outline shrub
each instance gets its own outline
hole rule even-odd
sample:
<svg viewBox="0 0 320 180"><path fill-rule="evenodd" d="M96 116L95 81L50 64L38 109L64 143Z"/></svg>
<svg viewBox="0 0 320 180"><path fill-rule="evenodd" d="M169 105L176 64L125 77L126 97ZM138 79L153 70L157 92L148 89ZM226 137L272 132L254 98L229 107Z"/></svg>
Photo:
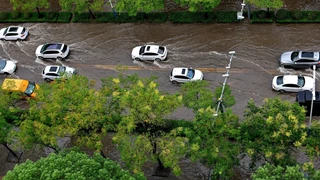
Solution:
<svg viewBox="0 0 320 180"><path fill-rule="evenodd" d="M4 20L8 18L8 13L4 12L0 12L0 20Z"/></svg>
<svg viewBox="0 0 320 180"><path fill-rule="evenodd" d="M264 10L260 10L257 12L257 16L260 18L267 18L267 12Z"/></svg>
<svg viewBox="0 0 320 180"><path fill-rule="evenodd" d="M12 19L18 19L20 16L20 12L14 11L13 11L11 15L12 17Z"/></svg>
<svg viewBox="0 0 320 180"><path fill-rule="evenodd" d="M292 19L296 20L300 20L302 18L303 14L302 12L298 10L294 10L293 12L292 10Z"/></svg>
<svg viewBox="0 0 320 180"><path fill-rule="evenodd" d="M90 13L86 12L83 12L79 14L80 16L81 21L82 20L86 20L90 19L90 15L91 17Z"/></svg>
<svg viewBox="0 0 320 180"><path fill-rule="evenodd" d="M307 17L309 20L313 20L317 19L317 18L319 14L318 12L314 11L310 11L307 16Z"/></svg>
<svg viewBox="0 0 320 180"><path fill-rule="evenodd" d="M62 22L69 23L72 17L72 13L70 12L59 12L58 15L57 21L55 22Z"/></svg>
<svg viewBox="0 0 320 180"><path fill-rule="evenodd" d="M283 20L287 18L288 14L288 12L287 11L283 9L279 9L276 14L276 18L280 20Z"/></svg>
<svg viewBox="0 0 320 180"><path fill-rule="evenodd" d="M26 12L23 14L23 18L26 19L30 19L32 17L32 13L28 12Z"/></svg>
<svg viewBox="0 0 320 180"><path fill-rule="evenodd" d="M150 13L146 14L147 20L149 22L155 22L157 23L166 22L168 17L167 13L163 12L156 12L154 13Z"/></svg>
<svg viewBox="0 0 320 180"><path fill-rule="evenodd" d="M93 13L95 17L96 18L98 19L103 17L103 12L95 12Z"/></svg>
<svg viewBox="0 0 320 180"><path fill-rule="evenodd" d="M56 17L57 13L55 12L48 12L47 17L48 20L52 20Z"/></svg>

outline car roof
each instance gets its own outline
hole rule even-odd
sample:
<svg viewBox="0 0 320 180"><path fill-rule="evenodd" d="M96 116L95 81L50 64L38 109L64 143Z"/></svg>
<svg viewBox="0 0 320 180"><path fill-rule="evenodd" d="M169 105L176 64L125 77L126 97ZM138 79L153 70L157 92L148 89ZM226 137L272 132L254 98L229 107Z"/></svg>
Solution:
<svg viewBox="0 0 320 180"><path fill-rule="evenodd" d="M23 28L24 27L16 26L9 26L8 28L8 32L21 32Z"/></svg>
<svg viewBox="0 0 320 180"><path fill-rule="evenodd" d="M297 84L298 82L298 75L283 75L283 84Z"/></svg>
<svg viewBox="0 0 320 180"><path fill-rule="evenodd" d="M57 73L59 69L60 66L58 65L52 65L50 66L46 66L44 71L46 72L44 73L50 73L48 72L53 73L51 72Z"/></svg>
<svg viewBox="0 0 320 180"><path fill-rule="evenodd" d="M301 58L305 59L316 60L314 61L319 60L319 52L313 52L301 51L300 50L299 55L300 60Z"/></svg>
<svg viewBox="0 0 320 180"><path fill-rule="evenodd" d="M49 44L45 44L44 46L45 50L51 49L58 50L56 49L60 50L62 48L63 44L59 43L51 43Z"/></svg>
<svg viewBox="0 0 320 180"><path fill-rule="evenodd" d="M157 53L159 49L159 46L157 45L146 45L145 47L145 51L143 52L150 52Z"/></svg>
<svg viewBox="0 0 320 180"><path fill-rule="evenodd" d="M173 68L172 73L173 76L178 75L187 75L188 69L189 68L178 67L177 68Z"/></svg>

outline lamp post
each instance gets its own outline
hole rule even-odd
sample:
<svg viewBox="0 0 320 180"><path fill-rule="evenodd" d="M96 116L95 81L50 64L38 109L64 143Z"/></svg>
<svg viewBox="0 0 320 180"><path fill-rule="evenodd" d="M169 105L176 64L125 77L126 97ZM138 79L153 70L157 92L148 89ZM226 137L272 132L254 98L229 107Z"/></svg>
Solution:
<svg viewBox="0 0 320 180"><path fill-rule="evenodd" d="M313 102L315 99L315 87L316 89L315 84L315 75L316 65L313 65L313 83L312 96L311 105L309 117L308 132L309 134L310 132L310 130L312 118L313 106Z"/></svg>
<svg viewBox="0 0 320 180"><path fill-rule="evenodd" d="M230 50L229 55L231 55L228 66L226 67L227 71L227 73L222 75L224 78L225 76L225 78L222 89L220 97L218 100L218 104L217 106L216 113L212 115L214 116L218 116L219 109L221 105L224 92L225 86L227 82L227 80L229 76L229 72L231 68L232 59L235 53L235 51L231 51Z"/></svg>

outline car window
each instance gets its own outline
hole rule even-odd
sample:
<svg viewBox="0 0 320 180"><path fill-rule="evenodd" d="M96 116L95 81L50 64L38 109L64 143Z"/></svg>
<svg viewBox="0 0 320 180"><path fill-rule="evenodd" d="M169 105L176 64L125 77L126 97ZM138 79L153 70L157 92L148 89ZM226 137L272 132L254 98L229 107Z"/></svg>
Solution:
<svg viewBox="0 0 320 180"><path fill-rule="evenodd" d="M296 51L292 53L291 56L291 60L296 60L298 57L299 53L300 52Z"/></svg>
<svg viewBox="0 0 320 180"><path fill-rule="evenodd" d="M283 76L278 76L276 80L277 85L283 84Z"/></svg>
<svg viewBox="0 0 320 180"><path fill-rule="evenodd" d="M17 32L18 28L19 27L10 27L9 32Z"/></svg>
<svg viewBox="0 0 320 180"><path fill-rule="evenodd" d="M194 69L188 69L187 77L189 77L191 79L194 77L195 71Z"/></svg>
<svg viewBox="0 0 320 180"><path fill-rule="evenodd" d="M25 94L29 96L34 92L35 87L35 83L33 82L29 82L29 83L26 90L25 89Z"/></svg>
<svg viewBox="0 0 320 180"><path fill-rule="evenodd" d="M19 34L15 33L7 33L6 36L17 36Z"/></svg>
<svg viewBox="0 0 320 180"><path fill-rule="evenodd" d="M4 69L4 68L6 65L6 61L4 60L0 60L0 70Z"/></svg>
<svg viewBox="0 0 320 180"><path fill-rule="evenodd" d="M3 34L4 35L7 33L8 29L9 28L6 28Z"/></svg>
<svg viewBox="0 0 320 180"><path fill-rule="evenodd" d="M63 74L65 72L66 68L64 66L60 66L58 72L59 74Z"/></svg>
<svg viewBox="0 0 320 180"><path fill-rule="evenodd" d="M145 49L145 46L142 46L139 51L139 55L142 55L140 54L144 53Z"/></svg>
<svg viewBox="0 0 320 180"><path fill-rule="evenodd" d="M24 27L21 33L24 34L26 29Z"/></svg>
<svg viewBox="0 0 320 180"><path fill-rule="evenodd" d="M57 54L59 52L57 51L46 51L42 54Z"/></svg>
<svg viewBox="0 0 320 180"><path fill-rule="evenodd" d="M65 44L62 50L63 53L66 52L67 48L67 44L66 46Z"/></svg>
<svg viewBox="0 0 320 180"><path fill-rule="evenodd" d="M54 73L48 73L45 75L50 76L58 76L58 74Z"/></svg>
<svg viewBox="0 0 320 180"><path fill-rule="evenodd" d="M315 60L305 59L298 59L300 60L296 60L295 62L300 63L304 63L315 62Z"/></svg>
<svg viewBox="0 0 320 180"><path fill-rule="evenodd" d="M147 56L154 56L158 54L154 53L145 53L142 55Z"/></svg>
<svg viewBox="0 0 320 180"><path fill-rule="evenodd" d="M179 75L177 75L173 77L176 77L174 78L181 79L190 79L188 77Z"/></svg>
<svg viewBox="0 0 320 180"><path fill-rule="evenodd" d="M282 86L285 87L296 88L300 87L298 85L294 84L286 84Z"/></svg>
<svg viewBox="0 0 320 180"><path fill-rule="evenodd" d="M159 55L160 54L163 54L165 49L164 47L160 46L158 50Z"/></svg>
<svg viewBox="0 0 320 180"><path fill-rule="evenodd" d="M302 76L298 76L298 83L297 84L302 87L305 85L305 78Z"/></svg>

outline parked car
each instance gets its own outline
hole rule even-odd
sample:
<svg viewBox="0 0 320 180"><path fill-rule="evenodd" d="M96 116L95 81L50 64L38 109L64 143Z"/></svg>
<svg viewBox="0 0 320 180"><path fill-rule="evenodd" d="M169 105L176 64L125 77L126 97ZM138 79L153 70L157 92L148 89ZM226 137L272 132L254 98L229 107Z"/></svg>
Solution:
<svg viewBox="0 0 320 180"><path fill-rule="evenodd" d="M50 44L45 44L38 46L35 53L37 58L41 59L48 58L52 58L61 60L65 58L69 55L69 48L66 44L56 43L48 43Z"/></svg>
<svg viewBox="0 0 320 180"><path fill-rule="evenodd" d="M286 67L297 68L309 68L313 66L313 65L317 65L317 67L320 67L320 65L319 52L300 51L291 51L287 52L284 52L281 56L279 60L280 66L283 67L288 68Z"/></svg>
<svg viewBox="0 0 320 180"><path fill-rule="evenodd" d="M312 77L299 75L281 75L279 76L275 76L273 79L272 83L272 87L275 91L286 92L297 92L307 90L311 91L313 90L314 82Z"/></svg>
<svg viewBox="0 0 320 180"><path fill-rule="evenodd" d="M135 60L139 60L137 61L144 60L142 61L151 60L162 61L166 59L167 57L167 49L165 46L153 45L145 45L143 46L139 46L135 47L132 51L132 59Z"/></svg>
<svg viewBox="0 0 320 180"><path fill-rule="evenodd" d="M2 88L3 91L11 92L15 92L21 94L21 98L23 99L30 98L36 98L36 95L35 90L41 89L39 88L41 87L37 84L33 82L23 79L8 79L8 78L3 81Z"/></svg>
<svg viewBox="0 0 320 180"><path fill-rule="evenodd" d="M23 27L19 26L8 26L10 27L2 28L0 31L0 40L25 40L29 34L27 29Z"/></svg>
<svg viewBox="0 0 320 180"><path fill-rule="evenodd" d="M170 81L173 83L184 83L192 81L203 80L203 73L199 70L197 70L192 68L176 67L178 68L173 68L170 75Z"/></svg>
<svg viewBox="0 0 320 180"><path fill-rule="evenodd" d="M13 74L11 73L15 72L16 68L17 67L15 62L3 59L0 59L0 74Z"/></svg>
<svg viewBox="0 0 320 180"><path fill-rule="evenodd" d="M42 74L42 78L47 81L49 82L61 77L68 78L72 77L73 74L76 74L76 70L74 68L66 66L52 65L51 66L47 66L43 69Z"/></svg>

